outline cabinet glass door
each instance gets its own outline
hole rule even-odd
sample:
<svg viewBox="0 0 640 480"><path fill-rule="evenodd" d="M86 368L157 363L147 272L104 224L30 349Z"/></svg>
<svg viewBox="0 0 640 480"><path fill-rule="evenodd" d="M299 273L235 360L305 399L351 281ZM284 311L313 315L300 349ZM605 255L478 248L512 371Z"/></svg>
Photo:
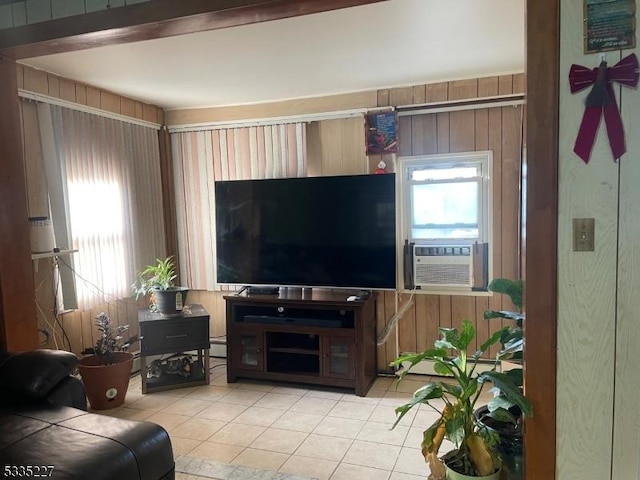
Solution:
<svg viewBox="0 0 640 480"><path fill-rule="evenodd" d="M326 339L324 354L324 376L343 378L354 378L355 374L353 348L353 339L349 338L333 337Z"/></svg>
<svg viewBox="0 0 640 480"><path fill-rule="evenodd" d="M240 368L262 370L263 362L263 337L262 333L256 332L243 332L240 337L240 349L239 362Z"/></svg>

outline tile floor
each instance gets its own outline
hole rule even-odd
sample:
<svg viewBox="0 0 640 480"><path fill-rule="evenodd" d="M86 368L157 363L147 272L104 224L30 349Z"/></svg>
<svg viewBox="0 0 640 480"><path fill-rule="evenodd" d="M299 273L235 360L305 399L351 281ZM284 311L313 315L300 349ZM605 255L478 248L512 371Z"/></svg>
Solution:
<svg viewBox="0 0 640 480"><path fill-rule="evenodd" d="M410 375L398 385L390 377L379 377L366 397L358 397L350 390L302 385L242 380L234 384L226 383L226 365L213 358L210 385L142 395L140 375L132 378L124 406L98 413L124 418L152 421L161 425L169 432L176 457L187 457L323 480L424 480L429 473L419 448L423 430L437 418L437 414L424 404L410 411L394 430L389 429L395 420L394 408L409 399L414 391L428 380L427 376ZM202 478L193 475L177 474L177 480ZM483 391L483 401L487 401L491 394Z"/></svg>

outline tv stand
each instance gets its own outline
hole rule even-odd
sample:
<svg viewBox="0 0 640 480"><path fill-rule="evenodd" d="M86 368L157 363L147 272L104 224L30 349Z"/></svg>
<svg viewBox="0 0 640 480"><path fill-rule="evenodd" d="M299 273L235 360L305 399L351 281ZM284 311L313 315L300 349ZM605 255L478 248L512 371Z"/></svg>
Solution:
<svg viewBox="0 0 640 480"><path fill-rule="evenodd" d="M227 364L227 382L234 383L239 378L249 378L286 381L352 388L358 396L365 396L377 374L376 358L375 311L375 294L366 298L348 301L344 293L313 289L310 294L299 290L282 289L278 295L267 295L225 296L228 353Z"/></svg>

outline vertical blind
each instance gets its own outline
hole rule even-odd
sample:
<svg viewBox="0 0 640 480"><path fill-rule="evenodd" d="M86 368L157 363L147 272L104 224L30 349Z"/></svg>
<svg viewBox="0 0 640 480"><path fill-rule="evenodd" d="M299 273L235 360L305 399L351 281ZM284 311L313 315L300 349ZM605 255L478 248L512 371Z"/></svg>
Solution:
<svg viewBox="0 0 640 480"><path fill-rule="evenodd" d="M42 142L53 142L64 200L64 206L52 204L52 209L63 209L73 248L79 249L73 260L79 309L86 310L107 300L129 297L138 271L165 254L164 234L158 136L154 129L56 106L42 105L39 111L44 119L50 116L50 122L40 122ZM57 181L50 174L47 182ZM47 128L53 129L48 135Z"/></svg>
<svg viewBox="0 0 640 480"><path fill-rule="evenodd" d="M214 181L219 180L230 180L299 177L306 175L306 129L303 123L288 124L174 133L171 135L172 153L174 161L174 176L176 184L176 205L178 228L178 240L182 281L192 289L217 290L215 252L215 204Z"/></svg>

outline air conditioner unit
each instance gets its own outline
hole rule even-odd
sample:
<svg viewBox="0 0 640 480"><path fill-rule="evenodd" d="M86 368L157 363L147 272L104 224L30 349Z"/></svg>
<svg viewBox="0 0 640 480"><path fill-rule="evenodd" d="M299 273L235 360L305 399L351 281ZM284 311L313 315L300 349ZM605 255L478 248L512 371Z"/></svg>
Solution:
<svg viewBox="0 0 640 480"><path fill-rule="evenodd" d="M415 287L469 287L473 286L472 254L470 246L435 246L414 245L413 260L414 283Z"/></svg>

